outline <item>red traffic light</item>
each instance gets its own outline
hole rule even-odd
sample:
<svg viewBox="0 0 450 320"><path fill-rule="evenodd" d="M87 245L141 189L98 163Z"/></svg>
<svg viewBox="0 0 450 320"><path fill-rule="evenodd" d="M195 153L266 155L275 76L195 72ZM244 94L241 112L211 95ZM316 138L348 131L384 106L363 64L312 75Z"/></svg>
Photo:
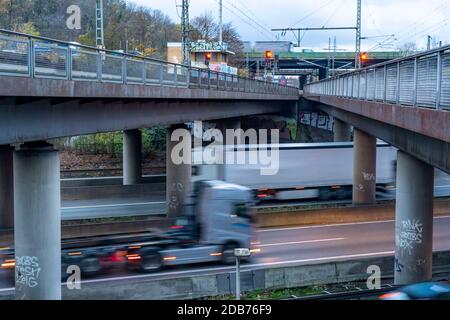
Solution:
<svg viewBox="0 0 450 320"><path fill-rule="evenodd" d="M269 50L265 52L265 58L269 60L273 59L274 57L274 55L272 51Z"/></svg>
<svg viewBox="0 0 450 320"><path fill-rule="evenodd" d="M367 61L369 59L369 55L366 53L362 53L360 56L360 60L363 61Z"/></svg>
<svg viewBox="0 0 450 320"><path fill-rule="evenodd" d="M211 60L212 56L212 53L211 52L207 52L206 54L205 52L205 59L207 60Z"/></svg>

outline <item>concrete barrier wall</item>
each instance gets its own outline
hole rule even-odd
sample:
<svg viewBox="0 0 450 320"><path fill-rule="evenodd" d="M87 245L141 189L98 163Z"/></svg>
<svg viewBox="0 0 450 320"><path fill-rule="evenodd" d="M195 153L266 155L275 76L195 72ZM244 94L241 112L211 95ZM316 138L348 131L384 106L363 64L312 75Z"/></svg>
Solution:
<svg viewBox="0 0 450 320"><path fill-rule="evenodd" d="M385 203L376 205L364 206L355 206L351 205L342 207L310 209L307 209L294 211L281 208L279 212L258 212L257 217L258 226L262 228L298 226L333 224L379 221L395 220L395 203ZM434 205L434 216L441 216L450 215L450 199L436 199Z"/></svg>
<svg viewBox="0 0 450 320"><path fill-rule="evenodd" d="M98 186L69 187L61 189L61 197L62 201L87 200L107 199L128 198L144 197L149 195L149 193L161 192L161 194L165 194L165 183L150 183L148 184L143 184L126 186L120 185Z"/></svg>
<svg viewBox="0 0 450 320"><path fill-rule="evenodd" d="M188 276L176 279L152 280L141 278L104 283L95 283L83 284L81 291L64 288L63 293L63 299L128 299L132 300L149 299L190 299L235 294L235 272L224 272L219 274ZM299 266L262 269L243 272L241 276L242 282L241 287L243 291L251 291L261 289L278 289L291 288L315 285L334 284L368 280L367 268L372 265L378 265L381 269L383 278L393 278L394 257L379 257L360 260L331 262ZM435 275L444 271L449 273L450 265L450 252L434 253L434 261L433 266Z"/></svg>

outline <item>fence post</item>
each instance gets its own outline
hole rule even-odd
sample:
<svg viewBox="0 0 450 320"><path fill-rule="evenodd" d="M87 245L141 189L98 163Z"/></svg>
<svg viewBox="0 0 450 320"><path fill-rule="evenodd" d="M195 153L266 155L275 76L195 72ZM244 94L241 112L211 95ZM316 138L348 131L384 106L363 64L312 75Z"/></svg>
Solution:
<svg viewBox="0 0 450 320"><path fill-rule="evenodd" d="M413 107L417 107L417 98L418 80L418 57L414 58L414 69L413 89L413 99L412 104L413 102Z"/></svg>
<svg viewBox="0 0 450 320"><path fill-rule="evenodd" d="M142 59L142 82L145 86L147 83L147 77L146 60L144 59Z"/></svg>
<svg viewBox="0 0 450 320"><path fill-rule="evenodd" d="M66 77L67 75L67 80L72 80L72 49L69 45L67 48L66 55L66 66L67 72Z"/></svg>
<svg viewBox="0 0 450 320"><path fill-rule="evenodd" d="M164 78L163 74L164 70L163 72L164 66L162 62L160 64L160 86L163 86L163 78Z"/></svg>
<svg viewBox="0 0 450 320"><path fill-rule="evenodd" d="M122 83L126 84L127 82L127 72L126 57L127 56L123 55L122 60Z"/></svg>
<svg viewBox="0 0 450 320"><path fill-rule="evenodd" d="M29 66L29 74L31 78L34 78L35 76L35 58L34 43L34 39L30 37L29 40L29 62L28 60Z"/></svg>
<svg viewBox="0 0 450 320"><path fill-rule="evenodd" d="M441 104L440 106L441 96L442 74L442 51L439 51L437 54L437 77L436 100L436 110L441 110Z"/></svg>

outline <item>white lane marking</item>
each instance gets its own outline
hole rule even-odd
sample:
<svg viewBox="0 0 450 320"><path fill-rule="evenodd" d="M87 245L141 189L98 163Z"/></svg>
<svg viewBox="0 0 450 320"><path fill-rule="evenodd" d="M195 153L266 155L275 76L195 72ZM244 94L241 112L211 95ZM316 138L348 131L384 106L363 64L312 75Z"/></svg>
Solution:
<svg viewBox="0 0 450 320"><path fill-rule="evenodd" d="M134 279L151 278L161 277L168 276L175 276L187 274L192 273L197 273L201 272L200 275L208 275L215 271L226 271L235 272L235 267L220 267L218 268L198 269L192 270L169 272L160 273L151 275L140 275L130 276L116 277L83 281L81 282L86 284L91 283L99 283L111 281L130 280ZM284 265L309 262L318 262L330 260L357 258L376 256L386 256L394 254L394 251L388 251L384 252L379 252L362 254L348 255L329 257L316 258L296 260L284 261L273 262L267 263L253 264L242 266L242 270L246 271L252 268L258 268L268 266Z"/></svg>
<svg viewBox="0 0 450 320"><path fill-rule="evenodd" d="M272 229L267 229L259 230L255 231L258 233L275 232L283 231L296 230L315 229L317 228L338 227L345 226L362 225L379 224L383 224L395 222L395 220L386 220L384 221L360 222L350 223L337 224L319 225L315 226L295 227L291 227ZM450 217L450 216L440 216L438 217L433 218L435 219L449 219Z"/></svg>
<svg viewBox="0 0 450 320"><path fill-rule="evenodd" d="M148 202L144 203L133 203L121 204L101 205L87 206L67 207L63 207L61 208L65 210L74 209L85 209L102 208L121 207L127 207L143 205L162 205L167 203L165 202Z"/></svg>
<svg viewBox="0 0 450 320"><path fill-rule="evenodd" d="M334 238L330 239L309 240L293 242L276 243L270 244L265 244L257 245L257 247L267 247L291 245L303 244L316 243L322 242L341 241L346 239L344 238Z"/></svg>

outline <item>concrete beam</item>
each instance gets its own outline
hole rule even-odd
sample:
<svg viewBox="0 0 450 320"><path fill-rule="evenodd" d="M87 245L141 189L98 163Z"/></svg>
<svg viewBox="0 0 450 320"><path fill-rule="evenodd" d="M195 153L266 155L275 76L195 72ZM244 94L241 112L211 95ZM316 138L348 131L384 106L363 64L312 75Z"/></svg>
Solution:
<svg viewBox="0 0 450 320"><path fill-rule="evenodd" d="M404 285L428 281L432 280L433 226L433 211L434 171L433 167L401 151L398 153L397 170L396 220L395 280L395 285Z"/></svg>
<svg viewBox="0 0 450 320"><path fill-rule="evenodd" d="M353 203L356 205L365 205L374 204L376 200L376 138L358 129L355 129L354 156L353 181Z"/></svg>
<svg viewBox="0 0 450 320"><path fill-rule="evenodd" d="M259 100L264 101L268 100L277 101L298 101L300 95L294 89L292 95L282 95L270 93L248 93L237 91L226 91L203 89L181 88L167 86L153 85L125 84L102 82L80 81L70 81L59 79L54 79L15 77L0 77L0 96L19 97L47 97L70 98L94 98L149 99L159 99L180 100L184 99L211 100Z"/></svg>
<svg viewBox="0 0 450 320"><path fill-rule="evenodd" d="M123 138L123 185L136 185L141 183L142 173L142 134L140 130L128 130L124 131Z"/></svg>
<svg viewBox="0 0 450 320"><path fill-rule="evenodd" d="M61 300L61 230L60 207L60 165L58 153L52 146L44 143L24 144L20 151L14 152L14 194L15 216L15 230L14 235L16 263L16 299L23 300Z"/></svg>
<svg viewBox="0 0 450 320"><path fill-rule="evenodd" d="M14 148L9 146L0 146L0 229L12 229L14 226L14 194L13 190L14 186L13 163L13 156Z"/></svg>
<svg viewBox="0 0 450 320"><path fill-rule="evenodd" d="M344 98L329 96L307 96L306 98L312 101L328 105L378 121L411 131L433 138L447 142L450 142L450 112L446 111L441 111L430 108L416 108L408 106L353 99Z"/></svg>
<svg viewBox="0 0 450 320"><path fill-rule="evenodd" d="M0 137L0 144L10 144L51 139L55 138L106 132L110 132L176 124L200 120L205 121L219 119L234 118L249 115L278 113L285 109L291 109L295 103L279 101L226 101L222 100L212 101L189 100L179 101L173 99L164 101L152 99L144 101L136 101L125 105L123 101L110 103L105 103L99 100L85 99L63 103L59 101L57 105L52 104L51 100L42 100L36 103L29 103L18 105L12 100L5 101L0 110L0 126L2 130Z"/></svg>
<svg viewBox="0 0 450 320"><path fill-rule="evenodd" d="M351 135L351 126L348 124L336 118L334 120L334 142L349 142L352 140Z"/></svg>
<svg viewBox="0 0 450 320"><path fill-rule="evenodd" d="M175 218L180 216L183 212L183 207L188 195L191 190L192 162L192 141L190 131L188 131L185 125L173 125L167 131L166 145L167 150L166 157L166 188L167 210L167 218ZM176 137L172 134L179 132L178 130L185 132L187 134L180 136L180 140L176 140ZM188 163L181 163L173 162L179 157L185 157ZM183 145L184 149L180 149L181 144Z"/></svg>

